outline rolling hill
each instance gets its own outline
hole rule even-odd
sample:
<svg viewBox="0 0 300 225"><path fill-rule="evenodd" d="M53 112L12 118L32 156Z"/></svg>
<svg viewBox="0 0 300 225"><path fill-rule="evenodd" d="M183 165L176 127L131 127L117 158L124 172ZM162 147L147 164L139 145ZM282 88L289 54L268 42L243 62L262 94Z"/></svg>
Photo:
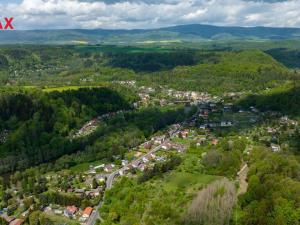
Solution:
<svg viewBox="0 0 300 225"><path fill-rule="evenodd" d="M0 44L11 44L20 43L37 44L35 43L45 44L88 43L92 44L107 43L121 43L125 44L130 43L137 43L179 41L191 41L196 42L214 40L282 40L299 39L300 35L300 28L283 28L261 27L225 27L196 24L192 24L190 25L182 25L163 28L143 30L144 29L128 30L109 30L105 29L85 30L81 29L59 30L18 30L2 32L0 34Z"/></svg>

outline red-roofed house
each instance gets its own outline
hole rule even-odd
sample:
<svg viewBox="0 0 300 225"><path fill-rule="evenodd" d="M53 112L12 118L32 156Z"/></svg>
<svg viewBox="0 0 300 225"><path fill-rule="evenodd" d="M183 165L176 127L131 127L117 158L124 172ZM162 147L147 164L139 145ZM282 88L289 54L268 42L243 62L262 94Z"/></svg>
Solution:
<svg viewBox="0 0 300 225"><path fill-rule="evenodd" d="M87 207L86 209L85 207L84 213L83 211L82 217L87 218L89 218L92 213L93 209L92 207Z"/></svg>
<svg viewBox="0 0 300 225"><path fill-rule="evenodd" d="M213 139L211 143L212 143L212 145L216 146L218 144L218 140L217 139Z"/></svg>

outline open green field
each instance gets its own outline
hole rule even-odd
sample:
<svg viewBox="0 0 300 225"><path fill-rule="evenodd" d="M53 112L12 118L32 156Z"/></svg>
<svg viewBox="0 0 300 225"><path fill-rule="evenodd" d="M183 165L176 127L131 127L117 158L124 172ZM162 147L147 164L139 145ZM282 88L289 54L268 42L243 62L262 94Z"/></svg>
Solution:
<svg viewBox="0 0 300 225"><path fill-rule="evenodd" d="M77 90L81 88L97 88L105 86L103 85L96 85L94 86L69 86L53 87L46 87L42 89L45 92L49 93L55 91L62 92L68 90Z"/></svg>

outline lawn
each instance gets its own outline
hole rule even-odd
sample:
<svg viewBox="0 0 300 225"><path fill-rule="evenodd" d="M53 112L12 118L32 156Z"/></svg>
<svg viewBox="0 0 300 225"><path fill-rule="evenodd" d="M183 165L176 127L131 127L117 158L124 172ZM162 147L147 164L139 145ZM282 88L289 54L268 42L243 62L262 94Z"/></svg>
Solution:
<svg viewBox="0 0 300 225"><path fill-rule="evenodd" d="M44 213L43 214L45 217L46 218L52 222L54 223L52 224L62 224L75 225L79 225L80 223L74 220L69 219L63 216L51 215Z"/></svg>
<svg viewBox="0 0 300 225"><path fill-rule="evenodd" d="M175 190L179 188L182 189L186 190L186 193L189 192L197 191L216 179L216 176L214 176L203 174L194 174L186 172L176 172L172 174L169 175L171 176L166 177L165 185L165 189L168 190Z"/></svg>

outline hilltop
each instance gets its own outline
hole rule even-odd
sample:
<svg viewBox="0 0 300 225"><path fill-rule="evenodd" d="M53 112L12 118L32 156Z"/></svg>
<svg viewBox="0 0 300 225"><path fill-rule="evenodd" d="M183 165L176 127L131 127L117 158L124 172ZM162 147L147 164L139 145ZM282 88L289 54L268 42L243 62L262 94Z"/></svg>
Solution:
<svg viewBox="0 0 300 225"><path fill-rule="evenodd" d="M93 86L103 82L112 82L128 80L135 80L138 84L146 86L150 84L155 86L161 85L179 90L205 91L217 93L235 91L256 91L275 86L290 79L290 72L286 67L271 56L260 50L224 51L210 51L182 49L123 47L99 45L101 46L25 46L18 48L13 46L5 48L0 51L0 83L10 85L20 84L29 86L54 85L74 85Z"/></svg>
<svg viewBox="0 0 300 225"><path fill-rule="evenodd" d="M2 32L0 36L0 44L6 44L24 43L31 44L80 44L91 43L89 44L110 43L126 44L133 43L153 43L158 42L162 43L191 41L193 42L217 40L271 40L283 40L298 39L300 36L300 28L283 28L261 27L226 27L197 24L191 24L189 25L181 25L177 26L153 29L118 30L100 29L89 30L85 29L72 29L50 30L17 30L6 32Z"/></svg>

